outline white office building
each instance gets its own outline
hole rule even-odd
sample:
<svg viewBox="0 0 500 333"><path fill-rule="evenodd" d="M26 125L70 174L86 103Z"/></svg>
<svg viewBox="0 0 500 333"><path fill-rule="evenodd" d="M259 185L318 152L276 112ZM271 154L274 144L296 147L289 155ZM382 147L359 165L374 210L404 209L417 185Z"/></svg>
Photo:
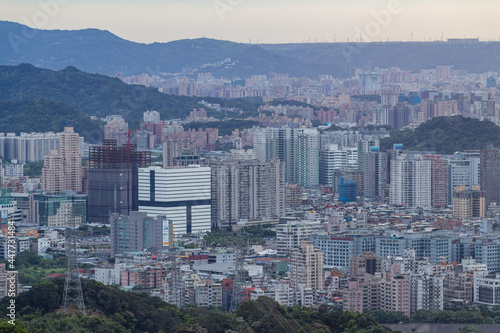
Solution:
<svg viewBox="0 0 500 333"><path fill-rule="evenodd" d="M140 168L138 171L138 198L137 205L138 211L147 212L149 216L163 215L173 222L173 229L174 235L181 235L202 233L211 231L211 168L196 166L163 169L159 167Z"/></svg>

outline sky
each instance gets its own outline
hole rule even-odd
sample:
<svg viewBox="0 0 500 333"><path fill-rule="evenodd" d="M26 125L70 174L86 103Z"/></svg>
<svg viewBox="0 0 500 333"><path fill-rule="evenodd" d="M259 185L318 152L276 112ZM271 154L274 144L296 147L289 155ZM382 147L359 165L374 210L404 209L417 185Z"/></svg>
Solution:
<svg viewBox="0 0 500 333"><path fill-rule="evenodd" d="M112 0L2 0L0 4L0 19L25 24L34 28L72 30L90 28L107 30L122 38L142 43L165 42L182 39L206 37L248 43L283 43L359 41L408 41L438 40L449 38L477 37L483 40L500 40L500 1L490 0L290 0Z"/></svg>

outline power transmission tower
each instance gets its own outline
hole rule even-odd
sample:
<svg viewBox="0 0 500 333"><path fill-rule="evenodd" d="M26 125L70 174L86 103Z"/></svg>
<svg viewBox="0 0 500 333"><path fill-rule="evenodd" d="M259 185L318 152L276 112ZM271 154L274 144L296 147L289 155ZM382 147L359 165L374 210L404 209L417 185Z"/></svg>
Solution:
<svg viewBox="0 0 500 333"><path fill-rule="evenodd" d="M245 281L244 259L245 249L241 229L238 229L237 234L237 243L235 251L236 251L235 266L233 281L233 285L231 301L230 306L230 311L234 312L238 309L241 303L244 298L244 291L243 289Z"/></svg>
<svg viewBox="0 0 500 333"><path fill-rule="evenodd" d="M74 216L69 219L71 227L66 229L67 235L66 239L67 255L67 259L68 261L63 299L64 312L67 313L72 304L76 306L84 317L86 314L82 289L79 274L79 270L77 258L76 231L76 222Z"/></svg>

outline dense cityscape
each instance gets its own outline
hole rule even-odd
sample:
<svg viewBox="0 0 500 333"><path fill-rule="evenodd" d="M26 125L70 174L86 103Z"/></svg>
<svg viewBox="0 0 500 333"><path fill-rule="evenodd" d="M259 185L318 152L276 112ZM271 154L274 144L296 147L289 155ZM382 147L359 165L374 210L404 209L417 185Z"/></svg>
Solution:
<svg viewBox="0 0 500 333"><path fill-rule="evenodd" d="M352 43L239 44L205 38L172 42L177 50L163 53L175 66L153 69L124 63L117 36L96 29L68 31L33 29L33 37L26 36L26 26L0 20L0 33L15 52L0 61L0 298L0 332L367 332L497 332L500 324L500 68L472 70L463 59L487 58L495 64L499 43L478 38L449 38L426 42L363 42L361 37ZM386 44L388 49L431 48L466 53L434 62L432 66L413 69L402 60L388 66L375 59L394 56L386 50L367 60L353 58ZM331 69L311 55L336 53L337 47L345 51L337 57L345 62ZM64 37L89 49L57 59L64 49ZM114 51L117 65L91 51L92 42ZM127 42L140 61L145 61L137 49L147 44ZM82 58L100 71L77 67ZM23 48L33 40L38 51ZM168 44L148 44L151 50Z"/></svg>

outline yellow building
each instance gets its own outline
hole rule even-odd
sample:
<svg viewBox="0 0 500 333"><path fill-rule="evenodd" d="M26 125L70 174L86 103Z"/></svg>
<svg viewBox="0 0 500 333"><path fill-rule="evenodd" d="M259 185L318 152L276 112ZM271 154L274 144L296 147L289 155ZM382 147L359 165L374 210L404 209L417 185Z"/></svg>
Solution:
<svg viewBox="0 0 500 333"><path fill-rule="evenodd" d="M457 186L456 190L453 195L453 218L461 220L473 217L474 218L481 218L485 217L485 193L480 190L480 186L474 185L472 190L466 190L464 185L459 185L461 186Z"/></svg>

